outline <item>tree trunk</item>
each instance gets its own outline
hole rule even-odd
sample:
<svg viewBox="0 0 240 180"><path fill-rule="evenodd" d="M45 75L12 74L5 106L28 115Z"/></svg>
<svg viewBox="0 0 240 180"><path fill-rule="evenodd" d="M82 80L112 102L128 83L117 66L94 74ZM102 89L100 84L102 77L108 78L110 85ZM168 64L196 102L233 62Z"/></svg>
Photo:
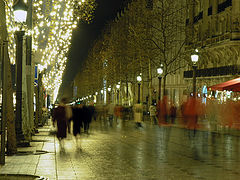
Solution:
<svg viewBox="0 0 240 180"><path fill-rule="evenodd" d="M168 76L164 75L163 80L163 96L164 96L168 95L166 93L166 77Z"/></svg>
<svg viewBox="0 0 240 180"><path fill-rule="evenodd" d="M17 151L16 139L15 126L14 105L13 107L13 92L12 83L11 70L11 66L9 56L7 59L7 89L8 93L7 94L6 106L7 128L7 153L8 155L12 155L16 153Z"/></svg>
<svg viewBox="0 0 240 180"><path fill-rule="evenodd" d="M3 99L7 101L2 104L5 104L3 108L4 113L6 113L7 131L7 154L12 155L16 153L17 152L16 139L14 115L13 98L12 78L11 75L11 68L10 59L8 53L8 49L6 46L6 51L3 53L6 53L5 60L6 74L3 75L6 77L6 90L7 88L6 98ZM8 34L6 24L5 4L3 0L0 0L0 13L1 11L0 18L0 40L7 42L7 36Z"/></svg>

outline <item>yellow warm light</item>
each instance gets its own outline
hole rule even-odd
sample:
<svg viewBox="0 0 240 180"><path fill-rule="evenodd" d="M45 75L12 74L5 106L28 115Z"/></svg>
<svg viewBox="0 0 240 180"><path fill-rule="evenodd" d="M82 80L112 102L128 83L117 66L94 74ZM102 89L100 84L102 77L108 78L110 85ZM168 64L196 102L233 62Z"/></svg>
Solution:
<svg viewBox="0 0 240 180"><path fill-rule="evenodd" d="M37 58L41 58L39 68L41 72L48 68L48 72L43 75L43 83L48 92L52 93L53 98L55 102L57 95L58 91L62 82L62 76L64 72L66 65L67 59L66 55L68 52L71 43L72 33L73 29L77 27L79 20L81 20L81 16L76 16L74 7L77 3L78 6L84 6L84 0L70 0L66 1L60 0L52 0L50 4L49 1L38 0L40 1L33 1L33 27L31 31L26 31L26 35L32 35L33 39L32 45L33 52L35 52L42 57ZM16 57L15 53L16 51L16 47L14 33L17 29L13 21L13 12L12 7L14 3L14 0L9 0L5 8L6 10L6 21L8 33L8 50L11 63L14 64ZM87 0L90 2L94 2L94 0Z"/></svg>

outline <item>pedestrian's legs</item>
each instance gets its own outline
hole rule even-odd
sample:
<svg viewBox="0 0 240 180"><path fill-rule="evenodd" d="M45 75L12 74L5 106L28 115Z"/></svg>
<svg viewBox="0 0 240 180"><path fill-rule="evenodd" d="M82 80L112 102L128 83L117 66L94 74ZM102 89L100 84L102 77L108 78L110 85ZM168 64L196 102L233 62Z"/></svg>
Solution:
<svg viewBox="0 0 240 180"><path fill-rule="evenodd" d="M89 132L89 124L91 123L87 122L86 124L87 128L86 126L87 135Z"/></svg>
<svg viewBox="0 0 240 180"><path fill-rule="evenodd" d="M88 132L87 131L87 122L84 121L83 126L84 124L84 133Z"/></svg>
<svg viewBox="0 0 240 180"><path fill-rule="evenodd" d="M154 116L154 124L157 125L158 120L156 116Z"/></svg>
<svg viewBox="0 0 240 180"><path fill-rule="evenodd" d="M113 115L109 115L109 123L112 128L113 120Z"/></svg>
<svg viewBox="0 0 240 180"><path fill-rule="evenodd" d="M64 147L64 140L62 138L58 138L59 141L60 151L64 151L65 150Z"/></svg>
<svg viewBox="0 0 240 180"><path fill-rule="evenodd" d="M69 135L71 132L71 121L69 119L67 122L67 127Z"/></svg>
<svg viewBox="0 0 240 180"><path fill-rule="evenodd" d="M81 141L80 134L77 134L75 137L76 144L76 148L77 150L81 150L82 149L81 145Z"/></svg>

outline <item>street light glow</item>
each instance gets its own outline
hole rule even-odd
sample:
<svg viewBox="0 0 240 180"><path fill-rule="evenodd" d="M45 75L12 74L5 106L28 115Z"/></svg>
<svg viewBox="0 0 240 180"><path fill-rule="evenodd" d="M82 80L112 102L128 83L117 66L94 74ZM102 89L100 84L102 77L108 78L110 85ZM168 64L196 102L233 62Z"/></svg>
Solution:
<svg viewBox="0 0 240 180"><path fill-rule="evenodd" d="M160 75L162 75L163 71L163 69L161 67L157 69L157 73Z"/></svg>
<svg viewBox="0 0 240 180"><path fill-rule="evenodd" d="M21 10L17 10L15 11L14 12L14 18L16 22L22 23L26 22L27 15L27 11Z"/></svg>
<svg viewBox="0 0 240 180"><path fill-rule="evenodd" d="M198 62L199 54L198 56L198 51L197 48L193 54L191 54L191 59L194 65L195 64Z"/></svg>
<svg viewBox="0 0 240 180"><path fill-rule="evenodd" d="M79 21L89 21L93 18L91 9L95 10L95 0L87 0L83 1L79 0L70 0L66 1L58 0L52 0L51 4L46 1L39 0L41 1L33 1L33 12L35 15L33 21L32 36L33 44L33 55L35 52L40 60L40 64L44 67L42 70L49 68L47 73L43 75L43 86L47 89L49 94L54 94L53 102L57 96L58 91L62 82L62 77L66 66L67 60L67 54L69 50L71 44L72 34L73 29L76 28ZM16 21L21 22L21 23L26 21L26 17L27 12L21 12L18 10L24 10L22 9L16 8L14 6L14 0L8 0L8 6L6 6L6 22L8 33L8 51L11 63L15 65L16 53L16 43L14 38L14 34L16 27L14 19L14 15L16 15ZM25 7L24 11L27 11L27 7L22 0L18 0L15 5L20 4L20 7ZM78 4L78 8L74 8L76 3ZM81 5L77 3L81 1ZM13 9L14 7L15 9L15 14L13 10Z"/></svg>
<svg viewBox="0 0 240 180"><path fill-rule="evenodd" d="M137 81L140 82L142 81L142 77L141 76L137 76Z"/></svg>
<svg viewBox="0 0 240 180"><path fill-rule="evenodd" d="M23 23L26 22L27 14L27 6L23 0L19 0L13 5L13 9L14 17L15 21L19 23Z"/></svg>

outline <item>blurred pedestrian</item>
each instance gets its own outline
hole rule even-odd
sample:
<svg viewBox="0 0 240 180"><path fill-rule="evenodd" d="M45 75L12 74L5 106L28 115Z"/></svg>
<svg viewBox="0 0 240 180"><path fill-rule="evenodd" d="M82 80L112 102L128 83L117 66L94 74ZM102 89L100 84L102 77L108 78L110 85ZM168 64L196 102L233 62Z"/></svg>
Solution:
<svg viewBox="0 0 240 180"><path fill-rule="evenodd" d="M157 119L156 114L157 110L156 112L156 106L155 108L154 104L151 104L149 108L150 116L151 123L154 123L156 126L157 123Z"/></svg>
<svg viewBox="0 0 240 180"><path fill-rule="evenodd" d="M171 122L173 125L175 122L177 109L174 103L172 101L170 108L169 112L170 111L169 113Z"/></svg>
<svg viewBox="0 0 240 180"><path fill-rule="evenodd" d="M112 127L113 123L114 111L114 104L110 103L109 105L108 103L108 117L110 126Z"/></svg>
<svg viewBox="0 0 240 180"><path fill-rule="evenodd" d="M141 104L135 104L134 107L134 119L136 124L136 128L142 127L143 113L143 105Z"/></svg>
<svg viewBox="0 0 240 180"><path fill-rule="evenodd" d="M168 100L167 96L164 96L162 100L158 102L157 107L157 113L159 125L160 126L164 124L167 124L168 120L168 111L169 113L168 104Z"/></svg>
<svg viewBox="0 0 240 180"><path fill-rule="evenodd" d="M82 109L83 119L83 123L84 133L89 134L89 129L93 114L90 110L89 107L88 107L85 105L83 105Z"/></svg>
<svg viewBox="0 0 240 180"><path fill-rule="evenodd" d="M63 139L65 139L67 135L67 124L69 119L71 118L72 114L71 108L67 105L66 106L67 100L66 98L62 98L60 103L57 108L54 109L53 116L53 123L54 127L56 122L57 124L57 137L59 141L61 151L62 150L64 150L64 143Z"/></svg>
<svg viewBox="0 0 240 180"><path fill-rule="evenodd" d="M189 97L185 105L184 110L184 115L187 122L187 129L192 130L193 130L194 134L194 136L195 136L197 128L198 128L198 124L199 110L201 108L199 102L198 98L196 97Z"/></svg>
<svg viewBox="0 0 240 180"><path fill-rule="evenodd" d="M81 138L80 140L81 129L83 126L82 108L82 105L80 104L78 105L77 105L72 108L73 116L72 118L73 122L73 134L75 138L76 144L76 146L78 150L80 149L81 151Z"/></svg>

